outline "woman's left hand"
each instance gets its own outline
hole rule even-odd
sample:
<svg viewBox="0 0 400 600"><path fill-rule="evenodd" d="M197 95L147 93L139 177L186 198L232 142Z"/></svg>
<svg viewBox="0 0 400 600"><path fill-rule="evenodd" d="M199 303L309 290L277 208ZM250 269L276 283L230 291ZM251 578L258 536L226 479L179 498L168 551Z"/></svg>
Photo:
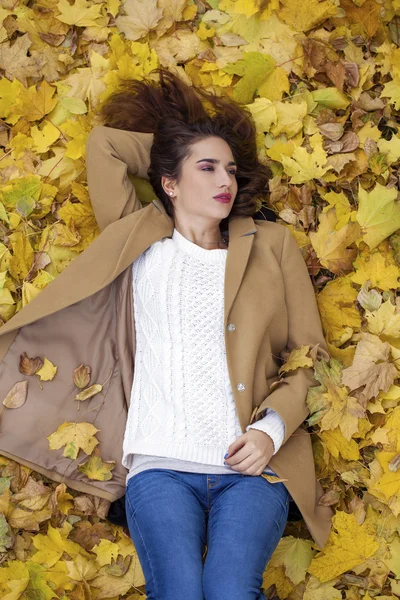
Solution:
<svg viewBox="0 0 400 600"><path fill-rule="evenodd" d="M274 452L274 445L271 437L264 432L256 429L251 429L235 440L228 448L229 453L224 462L233 469L248 475L261 475L265 468L268 464Z"/></svg>

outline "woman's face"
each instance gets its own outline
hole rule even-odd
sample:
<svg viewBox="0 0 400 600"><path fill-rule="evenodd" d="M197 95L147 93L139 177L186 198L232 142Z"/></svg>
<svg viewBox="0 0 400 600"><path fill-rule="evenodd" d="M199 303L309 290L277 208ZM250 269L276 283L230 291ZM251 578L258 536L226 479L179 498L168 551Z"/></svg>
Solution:
<svg viewBox="0 0 400 600"><path fill-rule="evenodd" d="M230 212L237 193L236 166L230 147L221 137L211 136L191 145L190 154L183 162L181 170L181 178L179 183L163 178L163 186L173 203L175 214L185 214L192 217L200 217L220 220L228 216ZM215 196L225 193L231 195L229 201L225 203L216 200ZM168 192L173 191L172 197Z"/></svg>

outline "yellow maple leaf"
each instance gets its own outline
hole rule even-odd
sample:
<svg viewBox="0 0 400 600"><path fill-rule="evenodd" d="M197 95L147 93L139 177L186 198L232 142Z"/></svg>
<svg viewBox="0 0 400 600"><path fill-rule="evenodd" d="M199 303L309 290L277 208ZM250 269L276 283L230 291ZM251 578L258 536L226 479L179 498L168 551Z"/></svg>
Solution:
<svg viewBox="0 0 400 600"><path fill-rule="evenodd" d="M13 150L12 154L15 158L19 158L25 155L27 149L32 149L34 146L34 141L26 135L20 132L10 141L10 146Z"/></svg>
<svg viewBox="0 0 400 600"><path fill-rule="evenodd" d="M281 19L298 31L305 32L311 29L320 23L336 14L338 10L334 3L327 0L320 1L316 0L309 0L299 3L298 0L281 0L282 7L278 12Z"/></svg>
<svg viewBox="0 0 400 600"><path fill-rule="evenodd" d="M333 207L327 211L320 214L320 224L317 231L309 233L309 237L312 244L322 265L334 273L341 273L352 270L352 264L357 255L357 248L347 248L356 241L360 235L360 227L357 223L349 222L340 229L336 229L337 218L336 209Z"/></svg>
<svg viewBox="0 0 400 600"><path fill-rule="evenodd" d="M76 586L76 582L72 580L69 576L68 572L67 567L64 560L60 560L52 567L46 567L46 575L53 585L55 585L57 589L62 589L63 591L67 591L72 590Z"/></svg>
<svg viewBox="0 0 400 600"><path fill-rule="evenodd" d="M112 559L116 560L118 556L119 552L119 545L106 539L101 539L99 543L92 547L92 552L96 553L97 557L97 561L100 566L111 564Z"/></svg>
<svg viewBox="0 0 400 600"><path fill-rule="evenodd" d="M94 578L98 574L99 566L96 560L86 558L79 553L77 553L73 561L65 561L69 576L72 580L77 581L88 581ZM71 554L70 552L67 553Z"/></svg>
<svg viewBox="0 0 400 600"><path fill-rule="evenodd" d="M259 95L273 101L281 100L284 93L288 93L290 88L288 76L285 70L281 67L277 66L267 77L265 81L261 84L258 90Z"/></svg>
<svg viewBox="0 0 400 600"><path fill-rule="evenodd" d="M286 576L285 569L283 565L276 567L271 566L270 562L268 562L266 569L263 575L263 585L264 589L267 589L274 585L276 589L277 594L279 598L287 598L292 591L294 590L295 586L290 579Z"/></svg>
<svg viewBox="0 0 400 600"><path fill-rule="evenodd" d="M255 124L257 133L264 133L269 131L271 127L272 123L277 122L277 114L276 109L274 105L271 101L266 98L255 98L254 102L245 106L251 113L253 120Z"/></svg>
<svg viewBox="0 0 400 600"><path fill-rule="evenodd" d="M400 313L396 313L396 308L391 301L389 297L385 302L383 302L377 310L373 311L365 310L365 317L368 323L368 330L372 333L379 336L382 335L389 336L400 337Z"/></svg>
<svg viewBox="0 0 400 600"><path fill-rule="evenodd" d="M375 455L376 459L378 460L383 472L379 479L369 487L369 492L379 497L382 495L386 500L390 500L394 496L399 496L400 488L400 471L391 471L388 464L398 455L398 451L388 452L383 450L381 451L377 451Z"/></svg>
<svg viewBox="0 0 400 600"><path fill-rule="evenodd" d="M32 126L31 131L31 136L34 143L34 147L35 151L39 153L43 153L48 152L49 148L57 141L61 134L60 130L56 127L50 122L46 121L41 130L37 125Z"/></svg>
<svg viewBox="0 0 400 600"><path fill-rule="evenodd" d="M395 261L391 253L389 252L382 253L378 248L371 252L360 253L352 264L356 272L350 275L352 281L363 286L367 280L370 280L372 287L377 287L382 290L387 291L398 287L398 279L400 276L400 268Z"/></svg>
<svg viewBox="0 0 400 600"><path fill-rule="evenodd" d="M400 203L394 201L398 194L396 187L388 188L377 183L372 191L368 192L360 186L358 195L359 203L359 207L357 213L357 220L361 226L363 238L371 250L375 248L379 243L390 235L395 231L400 228Z"/></svg>
<svg viewBox="0 0 400 600"><path fill-rule="evenodd" d="M87 454L90 455L95 447L99 442L94 436L99 430L91 424L83 422L78 423L66 422L58 427L57 431L47 437L50 449L59 449L65 445L63 456L73 459L77 458L80 448Z"/></svg>
<svg viewBox="0 0 400 600"><path fill-rule="evenodd" d="M284 565L286 576L296 585L305 579L307 570L315 552L312 548L312 542L291 536L284 536L279 542L271 557L269 564L273 567Z"/></svg>
<svg viewBox="0 0 400 600"><path fill-rule="evenodd" d="M317 301L327 339L335 345L340 346L345 342L351 338L355 330L361 327L361 316L355 304L357 300L357 290L352 286L350 276L348 275L343 277L339 277L329 282L317 296Z"/></svg>
<svg viewBox="0 0 400 600"><path fill-rule="evenodd" d="M92 480L102 481L106 481L111 480L113 476L111 472L115 467L116 464L115 461L103 461L97 447L92 456L90 456L88 460L82 464L78 465L78 470Z"/></svg>
<svg viewBox="0 0 400 600"><path fill-rule="evenodd" d="M57 98L53 97L56 91L56 88L51 86L44 80L37 89L36 85L33 85L27 89L21 90L18 97L19 103L19 108L23 113L25 118L29 121L34 121L41 120L42 118L53 110L57 103Z"/></svg>
<svg viewBox="0 0 400 600"><path fill-rule="evenodd" d="M77 230L77 231L81 237L80 241L74 245L74 251L79 252L88 247L98 236L100 232L91 206L81 203L74 203L67 201L59 210L60 217L64 220L65 224L72 230Z"/></svg>
<svg viewBox="0 0 400 600"><path fill-rule="evenodd" d="M322 176L333 167L327 164L327 155L321 146L317 146L311 154L303 147L295 147L291 158L283 155L281 161L285 169L285 173L291 177L290 183L295 184L304 183L310 181L311 179L323 177Z"/></svg>
<svg viewBox="0 0 400 600"><path fill-rule="evenodd" d="M321 554L314 557L308 569L308 571L322 582L326 582L343 573L352 569L358 565L362 564L366 559L374 555L379 547L379 543L376 539L371 524L367 519L360 525L357 521L353 513L348 514L343 511L337 511L332 520L334 529L331 532L326 545Z"/></svg>
<svg viewBox="0 0 400 600"><path fill-rule="evenodd" d="M303 345L298 348L293 349L288 356L284 363L278 371L279 376L283 373L295 370L299 367L313 367L313 360L307 355L310 350L310 345Z"/></svg>
<svg viewBox="0 0 400 600"><path fill-rule="evenodd" d="M393 76L392 80L387 83L383 86L383 90L381 93L381 97L388 97L390 102L395 106L396 110L400 110L400 76L396 74Z"/></svg>
<svg viewBox="0 0 400 600"><path fill-rule="evenodd" d="M257 0L221 0L219 3L219 9L227 12L231 14L242 14L249 18L255 14L260 10L259 3Z"/></svg>
<svg viewBox="0 0 400 600"><path fill-rule="evenodd" d="M276 124L272 125L270 131L273 136L276 137L281 134L286 134L288 138L293 137L301 131L303 127L303 122L308 110L308 106L306 100L298 100L300 101L284 102L275 102L274 104L277 117L277 121Z"/></svg>
<svg viewBox="0 0 400 600"><path fill-rule="evenodd" d="M29 571L26 565L19 560L8 561L7 566L0 568L0 595L3 600L18 600L28 585L30 577Z"/></svg>
<svg viewBox="0 0 400 600"><path fill-rule="evenodd" d="M54 500L59 510L64 514L68 514L69 510L73 507L73 496L67 492L67 488L64 483L60 483L56 488L54 492Z"/></svg>
<svg viewBox="0 0 400 600"><path fill-rule="evenodd" d="M61 131L67 135L70 139L67 144L65 156L76 160L85 156L86 152L86 145L87 139L90 129L85 116L78 115L66 121L60 126Z"/></svg>
<svg viewBox="0 0 400 600"><path fill-rule="evenodd" d="M215 30L213 27L209 27L206 23L201 22L201 23L197 31L198 36L201 40L205 40L210 37L213 37L215 34Z"/></svg>
<svg viewBox="0 0 400 600"><path fill-rule="evenodd" d="M91 4L85 0L76 0L72 6L67 0L59 0L57 6L60 14L55 17L59 20L70 25L75 25L81 27L98 26L103 18L101 12L102 6L97 4Z"/></svg>
<svg viewBox="0 0 400 600"><path fill-rule="evenodd" d="M77 556L82 550L79 544L67 539L67 537L73 527L67 522L65 522L61 528L54 528L49 523L46 535L38 534L31 539L34 546L38 551L32 557L33 562L41 564L45 566L50 567L56 564L63 554L65 552L71 556Z"/></svg>
<svg viewBox="0 0 400 600"><path fill-rule="evenodd" d="M382 138L378 140L378 147L380 152L386 153L387 164L390 164L397 161L400 157L400 138L394 135L390 140L387 140Z"/></svg>
<svg viewBox="0 0 400 600"><path fill-rule="evenodd" d="M321 189L320 193L323 199L328 202L328 205L323 207L322 213L328 212L331 208L335 208L337 220L335 227L336 231L337 230L341 229L344 225L348 223L351 218L352 212L350 203L343 191L337 193L333 191L326 192L324 189Z"/></svg>
<svg viewBox="0 0 400 600"><path fill-rule="evenodd" d="M45 357L44 358L44 363L43 365L35 374L39 376L42 381L48 381L52 380L55 376L57 372L58 367L54 365Z"/></svg>
<svg viewBox="0 0 400 600"><path fill-rule="evenodd" d="M319 433L319 436L329 452L336 458L338 458L339 454L346 460L358 460L360 457L359 449L357 444L354 439L346 440L338 427L334 430L328 430Z"/></svg>

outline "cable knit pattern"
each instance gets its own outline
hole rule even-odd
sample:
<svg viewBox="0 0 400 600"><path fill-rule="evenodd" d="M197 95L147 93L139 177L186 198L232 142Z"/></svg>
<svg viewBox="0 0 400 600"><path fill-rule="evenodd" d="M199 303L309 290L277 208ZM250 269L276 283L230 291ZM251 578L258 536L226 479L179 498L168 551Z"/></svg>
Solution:
<svg viewBox="0 0 400 600"><path fill-rule="evenodd" d="M132 263L136 345L135 364L130 406L123 444L123 465L130 470L128 478L146 468L173 468L179 470L214 473L239 473L224 464L224 456L230 444L242 434L230 382L226 359L224 332L224 281L227 249L207 250L191 242L174 229L172 238L165 237L151 246ZM277 413L270 409L264 418L250 426L262 430L272 436L276 453L284 438L284 423ZM271 469L266 468L264 472L274 473Z"/></svg>

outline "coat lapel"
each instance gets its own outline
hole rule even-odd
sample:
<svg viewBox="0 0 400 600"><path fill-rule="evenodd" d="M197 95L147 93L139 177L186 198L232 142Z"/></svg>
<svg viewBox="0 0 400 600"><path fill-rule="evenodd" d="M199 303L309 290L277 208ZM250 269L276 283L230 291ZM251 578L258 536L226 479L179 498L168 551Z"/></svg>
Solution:
<svg viewBox="0 0 400 600"><path fill-rule="evenodd" d="M237 217L229 220L229 247L227 256L225 276L224 301L224 324L226 325L230 311L242 281L253 245L256 229L253 217Z"/></svg>
<svg viewBox="0 0 400 600"><path fill-rule="evenodd" d="M88 297L107 286L141 254L151 245L164 237L172 237L174 225L173 219L167 214L163 205L158 198L142 209L108 226L84 252L72 261L64 271L21 311L0 328L0 336L76 303ZM253 244L256 227L252 217L237 217L229 220L229 245L225 276L225 305L224 310L225 324L243 278Z"/></svg>

